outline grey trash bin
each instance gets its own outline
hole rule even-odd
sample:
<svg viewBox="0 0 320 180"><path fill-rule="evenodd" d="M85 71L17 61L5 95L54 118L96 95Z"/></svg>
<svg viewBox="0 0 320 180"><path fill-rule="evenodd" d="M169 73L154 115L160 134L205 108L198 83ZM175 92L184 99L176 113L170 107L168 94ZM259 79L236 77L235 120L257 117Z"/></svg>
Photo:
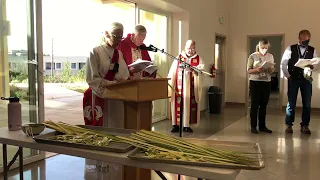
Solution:
<svg viewBox="0 0 320 180"><path fill-rule="evenodd" d="M222 104L222 90L218 87L214 86L210 86L208 90L209 111L210 114L221 114Z"/></svg>

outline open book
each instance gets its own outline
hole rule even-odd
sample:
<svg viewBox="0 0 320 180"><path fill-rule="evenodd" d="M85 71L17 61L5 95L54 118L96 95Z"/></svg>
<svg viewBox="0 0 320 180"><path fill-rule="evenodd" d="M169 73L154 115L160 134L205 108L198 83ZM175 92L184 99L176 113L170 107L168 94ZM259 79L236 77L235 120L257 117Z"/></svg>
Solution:
<svg viewBox="0 0 320 180"><path fill-rule="evenodd" d="M151 61L144 60L138 59L138 60L127 66L130 68L130 67L140 69L143 71L141 72L146 72L150 74L154 73L155 71L159 69L157 66L153 65L153 62Z"/></svg>
<svg viewBox="0 0 320 180"><path fill-rule="evenodd" d="M277 63L273 63L271 62L265 61L260 67L264 69L270 69L268 68L272 67Z"/></svg>
<svg viewBox="0 0 320 180"><path fill-rule="evenodd" d="M148 65L145 69L141 70L150 74L152 74L157 70L159 69L158 66L153 65L149 65L149 67Z"/></svg>
<svg viewBox="0 0 320 180"><path fill-rule="evenodd" d="M153 64L153 62L151 61L139 59L134 62L128 65L129 69L131 67L133 68L144 69L148 66Z"/></svg>
<svg viewBox="0 0 320 180"><path fill-rule="evenodd" d="M318 65L320 61L320 58L314 58L312 59L299 59L299 61L294 65L297 67L304 69L306 66L311 65Z"/></svg>

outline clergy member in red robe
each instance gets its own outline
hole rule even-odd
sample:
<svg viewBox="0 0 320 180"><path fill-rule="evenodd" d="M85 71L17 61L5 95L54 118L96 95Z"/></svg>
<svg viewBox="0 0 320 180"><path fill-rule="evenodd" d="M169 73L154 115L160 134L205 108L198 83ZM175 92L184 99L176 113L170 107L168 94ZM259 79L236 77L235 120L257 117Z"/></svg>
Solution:
<svg viewBox="0 0 320 180"><path fill-rule="evenodd" d="M179 67L181 63L177 61L174 61L169 71L168 78L170 78L169 83L175 90L174 91L169 88L169 96L171 96L171 115L173 127L171 132L179 132L180 118L180 98L184 99L183 100L183 131L188 132L193 132L189 125L197 123L200 118L200 111L199 104L201 97L201 90L200 75L196 72L189 68L185 69L184 74L182 74L182 69ZM185 50L177 57L184 61L201 70L204 66L202 61L200 57L196 52L195 48L196 44L194 40L188 40L186 43ZM183 77L183 84L182 81L182 75Z"/></svg>
<svg viewBox="0 0 320 180"><path fill-rule="evenodd" d="M106 106L107 106L110 100L103 99L103 95L106 88L109 84L113 84L119 81L128 79L129 73L127 66L120 51L116 49L118 45L123 38L123 25L119 23L113 23L110 27L105 33L105 44L96 47L90 52L90 57L87 61L86 66L86 78L89 88L85 91L83 101L83 106L84 120L86 125L103 126L114 126L118 128L122 128L123 127L118 127L117 122L109 122L106 116L107 110Z"/></svg>
<svg viewBox="0 0 320 180"><path fill-rule="evenodd" d="M112 128L123 128L123 123L116 118L111 115L118 110L116 109L124 105L119 101L107 99L103 99L103 95L108 92L108 85L116 83L120 81L127 80L129 76L129 72L126 64L120 51L115 48L123 38L123 24L116 22L111 24L105 32L105 35L103 44L94 48L90 53L90 57L87 61L86 68L86 80L89 86L89 88L85 91L83 101L83 106L84 120L86 125L102 126ZM87 159L85 161L86 167L95 166L108 167L108 178L113 179L123 179L123 165ZM85 179L100 179L105 176L97 171L92 172L85 169Z"/></svg>
<svg viewBox="0 0 320 180"><path fill-rule="evenodd" d="M147 31L145 27L141 25L137 25L136 27L135 25L135 32L133 33L128 34L126 38L119 44L117 49L121 51L123 54L124 59L127 65L129 65L139 59L151 61L151 59L147 50L143 50L139 49L139 46L143 46L145 47L147 46L143 43L146 37ZM142 69L129 69L130 73L130 78L152 77L156 77L156 70L153 74L149 74L146 72L142 72Z"/></svg>

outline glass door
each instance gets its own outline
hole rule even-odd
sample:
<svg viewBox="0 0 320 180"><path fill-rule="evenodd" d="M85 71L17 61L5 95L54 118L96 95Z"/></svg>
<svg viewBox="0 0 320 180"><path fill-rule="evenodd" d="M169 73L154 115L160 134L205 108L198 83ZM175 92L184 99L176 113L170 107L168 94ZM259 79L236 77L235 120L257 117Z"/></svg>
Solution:
<svg viewBox="0 0 320 180"><path fill-rule="evenodd" d="M122 2L114 1L110 2L91 0L43 0L42 7L43 13L43 49L44 55L43 59L44 69L45 117L55 122L61 121L61 119L68 119L68 123L76 125L77 124L84 124L82 108L83 93L88 87L85 76L86 69L85 65L91 50L96 46L100 45L106 29L111 22L121 22L124 27L124 36L127 36L127 34L133 32L135 23L135 4L127 2Z"/></svg>
<svg viewBox="0 0 320 180"><path fill-rule="evenodd" d="M43 103L43 99L42 64L42 49L41 4L41 0L0 0L0 11L1 15L0 22L0 27L3 27L0 32L0 87L0 95L5 97L14 96L19 97L22 105L22 123L40 123L44 120ZM39 151L24 148L23 154L25 159L25 164L44 158L44 153ZM0 102L0 127L7 127L7 102ZM10 161L17 151L19 149L14 146L8 146L8 160ZM2 168L2 148L0 151L0 164ZM13 167L18 165L14 164Z"/></svg>
<svg viewBox="0 0 320 180"><path fill-rule="evenodd" d="M167 27L168 21L166 16L159 14L140 9L139 12L139 23L143 25L147 28L147 35L145 40L145 44L147 45L151 44L160 49L165 49L163 50L168 51L167 44ZM159 52L149 52L151 58L158 67L161 67L158 72L158 77L162 77L166 78L168 74L170 66L167 60L167 56ZM167 118L167 99L163 99L161 100L157 100L153 102L153 123Z"/></svg>

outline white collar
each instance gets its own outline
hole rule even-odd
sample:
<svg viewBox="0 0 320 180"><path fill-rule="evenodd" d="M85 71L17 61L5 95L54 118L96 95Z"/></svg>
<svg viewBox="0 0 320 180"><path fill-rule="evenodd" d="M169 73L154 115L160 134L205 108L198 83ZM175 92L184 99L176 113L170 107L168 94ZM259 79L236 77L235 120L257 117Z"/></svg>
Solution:
<svg viewBox="0 0 320 180"><path fill-rule="evenodd" d="M194 58L198 55L197 54L196 52L193 56L189 57L186 55L185 51L182 51L181 56L185 58L190 59Z"/></svg>

